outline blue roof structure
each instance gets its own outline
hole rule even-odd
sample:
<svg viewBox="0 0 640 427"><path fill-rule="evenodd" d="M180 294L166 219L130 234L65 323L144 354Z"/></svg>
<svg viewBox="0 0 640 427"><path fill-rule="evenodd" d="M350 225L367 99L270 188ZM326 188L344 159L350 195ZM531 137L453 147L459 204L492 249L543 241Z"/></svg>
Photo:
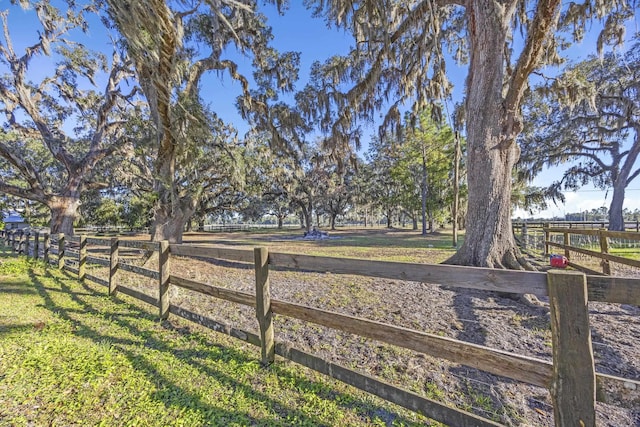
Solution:
<svg viewBox="0 0 640 427"><path fill-rule="evenodd" d="M25 220L21 215L16 212L11 212L7 213L3 213L3 221L5 224L10 223L23 223L26 221Z"/></svg>

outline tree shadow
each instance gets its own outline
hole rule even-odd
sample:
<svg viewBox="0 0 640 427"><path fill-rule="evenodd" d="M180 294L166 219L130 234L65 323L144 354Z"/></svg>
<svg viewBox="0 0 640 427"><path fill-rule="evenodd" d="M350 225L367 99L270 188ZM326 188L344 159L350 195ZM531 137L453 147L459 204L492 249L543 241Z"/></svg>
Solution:
<svg viewBox="0 0 640 427"><path fill-rule="evenodd" d="M517 408L512 406L507 403L510 398L500 389L499 384L519 384L519 382L477 369L464 366L450 368L449 372L460 379L460 391L468 397L473 412L508 425L516 425L521 423L523 414L519 413ZM527 320L533 315L531 309L513 300L502 298L495 292L454 288L455 295L453 302L460 328L455 338L461 341L489 347L487 340L489 332L483 324L481 317L477 314L483 310L514 311ZM498 307L487 308L478 306L474 300L483 300L493 296ZM530 409L539 411L541 414L540 401L528 401ZM546 423L552 422L551 414L547 415ZM530 323L529 327L533 328L538 323ZM520 323L525 327L525 321Z"/></svg>
<svg viewBox="0 0 640 427"><path fill-rule="evenodd" d="M536 335L541 334L547 347L542 348L533 347L529 349L532 353L526 355L551 360L552 356L550 314L547 306L536 306L502 297L498 293L459 289L454 298L454 305L458 319L466 319L460 323L464 326L457 335L456 339L481 345L487 345L486 335L480 325L481 318L478 314L485 310L513 311L513 319L519 319L515 327L527 329ZM612 375L636 380L640 378L640 371L629 361L633 356L625 356L623 350L617 349L608 344L613 338L597 331L592 322L591 329L594 355L596 359L596 371ZM540 423L553 424L553 408L550 404L548 390L535 386L533 395L525 397L526 404ZM518 382L469 368L460 367L450 370L455 375L459 374L479 384L518 383ZM622 306L615 310L606 305L604 310L599 311L590 306L590 317L594 314L621 315L631 316L637 313L628 307ZM496 408L507 398L494 387L488 387L492 392ZM486 307L476 304L478 299L492 298L496 306ZM472 387L471 393L482 391L483 387ZM508 423L512 420L502 417L501 421Z"/></svg>
<svg viewBox="0 0 640 427"><path fill-rule="evenodd" d="M136 369L152 379L160 387L153 397L167 406L184 406L186 395L190 409L194 409L207 417L216 425L224 425L226 420L237 421L240 415L248 425L287 425L295 419L295 424L320 426L325 424L318 418L279 401L275 398L253 387L251 383L243 383L214 367L216 362L224 363L231 360L239 364L253 364L258 362L258 358L253 358L233 348L213 342L206 336L199 334L197 339L206 344L206 351L200 346L196 348L178 349L157 337L155 332L139 328L132 320L144 319L153 322L158 321L155 315L121 299L112 299L117 306L117 312L106 313L99 310L90 302L90 298L106 298L86 283L82 283L84 292L74 291L65 281L70 280L78 284L76 279L67 275L68 279L55 276L48 269L44 274L60 286L59 290L46 286L35 272L30 271L29 275L46 308L73 325L74 334L101 344L107 343L127 358ZM185 389L159 370L144 354L148 350L158 351L189 365L236 393L249 395L270 408L270 413L278 415L272 419L256 419L246 412L239 414L237 410L220 408L204 402L198 395ZM292 382L301 394L314 393L318 398L335 402L341 407L352 410L356 409L360 416L378 416L383 413L400 425L408 425L413 422L399 414L296 374L277 363L267 368L276 372L279 379ZM76 318L80 315L100 318L122 329L123 335L128 334L132 339L109 335ZM193 338L192 330L168 320L161 323L163 328L185 338ZM65 292L78 308L68 309L57 304L51 296L51 292Z"/></svg>
<svg viewBox="0 0 640 427"><path fill-rule="evenodd" d="M602 373L632 380L640 381L640 371L631 364L628 359L606 342L611 341L611 337L600 333L591 327L592 346L596 365L596 371Z"/></svg>

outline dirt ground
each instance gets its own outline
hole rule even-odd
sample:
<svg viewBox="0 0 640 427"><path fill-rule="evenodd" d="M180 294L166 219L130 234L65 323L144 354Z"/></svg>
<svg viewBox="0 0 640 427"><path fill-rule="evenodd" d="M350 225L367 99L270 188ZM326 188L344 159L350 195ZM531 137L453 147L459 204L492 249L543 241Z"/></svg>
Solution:
<svg viewBox="0 0 640 427"><path fill-rule="evenodd" d="M534 305L498 296L494 293L450 288L432 284L342 275L272 270L270 274L272 298L296 303L414 329L545 360L551 360L551 337L548 304ZM509 425L526 426L553 426L553 410L547 390L523 384L404 349L292 319L275 316L276 339L357 371L378 376L387 381L425 396ZM596 371L640 381L640 308L631 305L589 303ZM234 234L188 235L186 243L201 243L250 248L258 244L269 245L270 251L319 254L348 252L379 259L390 259L412 256L411 262L440 262L452 254L451 250L395 244L392 236L382 236L389 246L371 248L362 252L339 243L302 241L291 239L281 234L253 236ZM231 289L254 292L254 265L175 258L171 266L172 274ZM257 323L253 309L225 302L173 287L170 302L234 327L257 333ZM640 408L629 410L598 403L597 418L599 426L640 426ZM156 287L150 282L147 291L153 293ZM635 270L624 273L635 276Z"/></svg>

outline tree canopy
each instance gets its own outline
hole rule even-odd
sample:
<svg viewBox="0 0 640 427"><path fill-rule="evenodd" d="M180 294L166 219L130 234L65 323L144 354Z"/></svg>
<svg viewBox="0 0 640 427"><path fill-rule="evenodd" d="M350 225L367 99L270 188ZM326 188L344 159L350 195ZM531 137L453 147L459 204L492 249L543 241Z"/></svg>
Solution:
<svg viewBox="0 0 640 427"><path fill-rule="evenodd" d="M155 126L157 149L153 168L154 188L157 199L152 237L157 240L165 239L181 243L184 226L194 213L199 202L199 187L190 187L192 191L185 193L179 183L178 171L185 163L179 164L180 153L198 146L191 138L194 127L207 127L206 121L191 112L199 110L202 103L200 83L203 75L209 71L226 72L233 78L241 82L245 96L251 99L248 79L239 73L236 63L227 57L227 51L234 47L240 54L251 54L256 69L263 71L262 88L273 82L276 90L288 90L291 76L281 72L285 64L297 59L291 55L281 56L268 45L273 37L263 15L255 13L255 4L251 1L228 0L199 2L195 5L157 0L127 2L107 0L109 15L124 38L127 50L134 62L139 82L149 105L151 118Z"/></svg>
<svg viewBox="0 0 640 427"><path fill-rule="evenodd" d="M538 86L526 102L527 125L521 139L523 150L521 164L524 175L531 178L549 166L567 166L561 178L552 184L550 190L558 194L560 189L575 190L590 182L602 189L612 188L613 195L609 211L609 228L613 230L624 230L623 209L625 189L640 173L640 166L637 161L640 150L640 42L636 42L625 54L611 52L601 57L592 56L586 60L568 68L558 77L543 85Z"/></svg>

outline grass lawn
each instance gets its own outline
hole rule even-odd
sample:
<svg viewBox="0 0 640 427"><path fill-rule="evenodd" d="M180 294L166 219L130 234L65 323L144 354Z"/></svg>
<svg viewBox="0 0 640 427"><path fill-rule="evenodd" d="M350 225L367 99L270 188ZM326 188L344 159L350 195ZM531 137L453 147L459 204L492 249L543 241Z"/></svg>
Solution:
<svg viewBox="0 0 640 427"><path fill-rule="evenodd" d="M258 348L177 319L159 323L154 309L127 297L109 298L101 286L81 283L64 273L34 261L14 257L0 250L0 425L14 426L71 425L178 426L245 426L249 425L300 426L342 425L347 426L400 425L426 425L427 419L280 359L267 369L260 366Z"/></svg>

